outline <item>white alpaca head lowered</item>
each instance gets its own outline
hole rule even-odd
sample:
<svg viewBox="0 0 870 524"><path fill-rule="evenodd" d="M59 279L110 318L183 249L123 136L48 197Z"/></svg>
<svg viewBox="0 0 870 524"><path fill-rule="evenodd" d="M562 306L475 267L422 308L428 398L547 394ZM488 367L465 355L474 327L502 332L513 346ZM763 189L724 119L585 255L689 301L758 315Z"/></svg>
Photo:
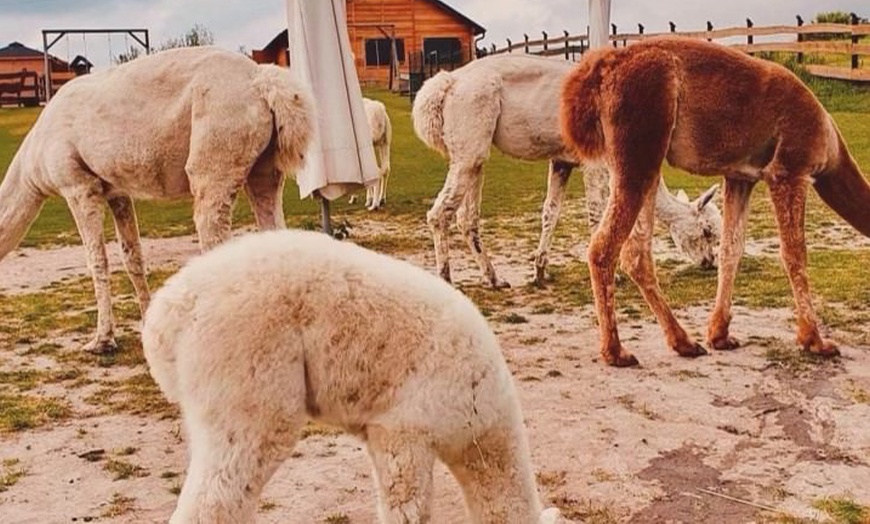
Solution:
<svg viewBox="0 0 870 524"><path fill-rule="evenodd" d="M719 188L718 184L711 187L692 202L683 190L679 190L676 196L672 195L662 181L659 187L657 198L657 206L658 216L667 224L670 234L678 249L694 263L708 269L718 266L718 253L722 227L721 212L712 200Z"/></svg>

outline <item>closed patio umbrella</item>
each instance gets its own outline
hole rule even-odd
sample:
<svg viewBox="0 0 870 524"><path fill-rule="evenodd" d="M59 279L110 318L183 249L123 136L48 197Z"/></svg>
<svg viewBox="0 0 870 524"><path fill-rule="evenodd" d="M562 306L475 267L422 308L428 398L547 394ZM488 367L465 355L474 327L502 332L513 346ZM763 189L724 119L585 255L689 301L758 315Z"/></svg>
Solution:
<svg viewBox="0 0 870 524"><path fill-rule="evenodd" d="M296 177L301 199L313 195L321 197L324 214L324 228L328 227L328 202L358 188L375 183L379 175L370 131L364 111L361 92L350 47L346 24L345 0L287 0L288 37L290 60L290 70L294 77L312 89L318 114L316 135L304 167Z"/></svg>

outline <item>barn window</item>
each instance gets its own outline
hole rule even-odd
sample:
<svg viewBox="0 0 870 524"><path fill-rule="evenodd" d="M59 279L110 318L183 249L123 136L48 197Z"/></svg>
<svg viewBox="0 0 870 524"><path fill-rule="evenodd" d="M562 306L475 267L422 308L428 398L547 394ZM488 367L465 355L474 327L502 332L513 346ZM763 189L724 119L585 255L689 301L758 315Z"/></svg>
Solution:
<svg viewBox="0 0 870 524"><path fill-rule="evenodd" d="M374 66L389 65L391 62L391 40L388 38L382 38L378 39L367 39L365 42L366 66ZM405 61L404 39L395 39L397 56L400 63Z"/></svg>
<svg viewBox="0 0 870 524"><path fill-rule="evenodd" d="M459 38L451 37L437 37L435 38L425 38L423 44L423 48L426 64L459 64L464 62L462 52L462 46Z"/></svg>

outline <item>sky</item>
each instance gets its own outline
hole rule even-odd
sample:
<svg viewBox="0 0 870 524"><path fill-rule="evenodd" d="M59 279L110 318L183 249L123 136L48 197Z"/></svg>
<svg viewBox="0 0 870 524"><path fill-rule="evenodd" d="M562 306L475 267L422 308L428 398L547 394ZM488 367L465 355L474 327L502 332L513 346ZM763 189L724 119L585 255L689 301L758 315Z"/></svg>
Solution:
<svg viewBox="0 0 870 524"><path fill-rule="evenodd" d="M153 47L170 38L181 36L196 23L207 27L214 35L216 44L232 50L262 48L281 30L286 27L284 0L106 0L0 0L0 48L15 40L41 50L43 29L76 28L148 28ZM679 30L701 30L709 19L715 27L743 26L748 16L756 25L793 24L798 13L809 22L818 11L855 12L864 17L870 17L870 1L861 0L612 0L611 18L620 31L635 32L639 22L644 24L647 33L665 31L672 20ZM586 0L446 0L446 3L487 29L482 45L504 47L506 37L519 42L527 32L532 40L540 38L542 30L553 36L561 36L564 29L575 35L585 33L588 21ZM110 64L110 57L118 54L134 42L121 36L90 35L85 38L74 36L60 40L50 52L64 60L84 53L99 69Z"/></svg>

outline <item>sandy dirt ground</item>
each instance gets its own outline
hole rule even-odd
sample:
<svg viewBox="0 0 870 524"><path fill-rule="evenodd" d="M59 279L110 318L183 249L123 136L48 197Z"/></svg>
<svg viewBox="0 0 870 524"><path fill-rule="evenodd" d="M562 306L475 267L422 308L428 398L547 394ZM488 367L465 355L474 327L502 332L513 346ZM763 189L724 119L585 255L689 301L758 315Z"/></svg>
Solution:
<svg viewBox="0 0 870 524"><path fill-rule="evenodd" d="M666 350L659 328L651 320L621 319L623 338L643 364L637 369L612 369L599 362L594 314L590 307L542 313L523 305L524 284L532 278L525 256L503 256L515 246L493 242L494 261L505 278L515 284L516 304L505 309L524 317L525 323L510 323L491 317L520 392L542 498L575 522L789 522L761 505L810 522L828 518L812 505L824 497L843 497L870 506L870 347L849 343L851 334L834 332L830 335L843 342L843 358L796 368L770 357L771 347L792 351L793 330L791 310L736 308L732 332L746 343L738 350L685 360ZM30 431L0 434L0 459L16 461L24 476L0 494L0 522L44 524L79 522L165 522L173 510L187 460L187 449L176 418L116 413L83 401L96 385L67 390L60 384L45 384L36 393L65 395L73 405L73 418ZM274 476L263 497L258 523L368 523L376 520L372 477L362 442L328 431L312 431ZM32 292L58 280L87 274L80 246L46 250L18 250L0 264L0 284L6 294ZM442 466L437 467L434 509L436 523L464 522L464 511L458 487ZM149 267L176 266L198 250L191 237L145 241ZM56 360L25 355L28 348L20 344L1 349L0 370L56 365ZM463 248L453 249L455 278L460 284L476 282L479 274ZM676 311L688 330L701 339L709 308L695 307ZM103 381L144 372L143 366L88 370ZM105 469L109 460L121 460L135 467L127 479ZM75 353L85 337L54 339L64 353ZM401 255L414 263L434 266L429 251ZM564 253L563 259L584 252L580 245ZM109 247L116 268L120 268L115 246Z"/></svg>

